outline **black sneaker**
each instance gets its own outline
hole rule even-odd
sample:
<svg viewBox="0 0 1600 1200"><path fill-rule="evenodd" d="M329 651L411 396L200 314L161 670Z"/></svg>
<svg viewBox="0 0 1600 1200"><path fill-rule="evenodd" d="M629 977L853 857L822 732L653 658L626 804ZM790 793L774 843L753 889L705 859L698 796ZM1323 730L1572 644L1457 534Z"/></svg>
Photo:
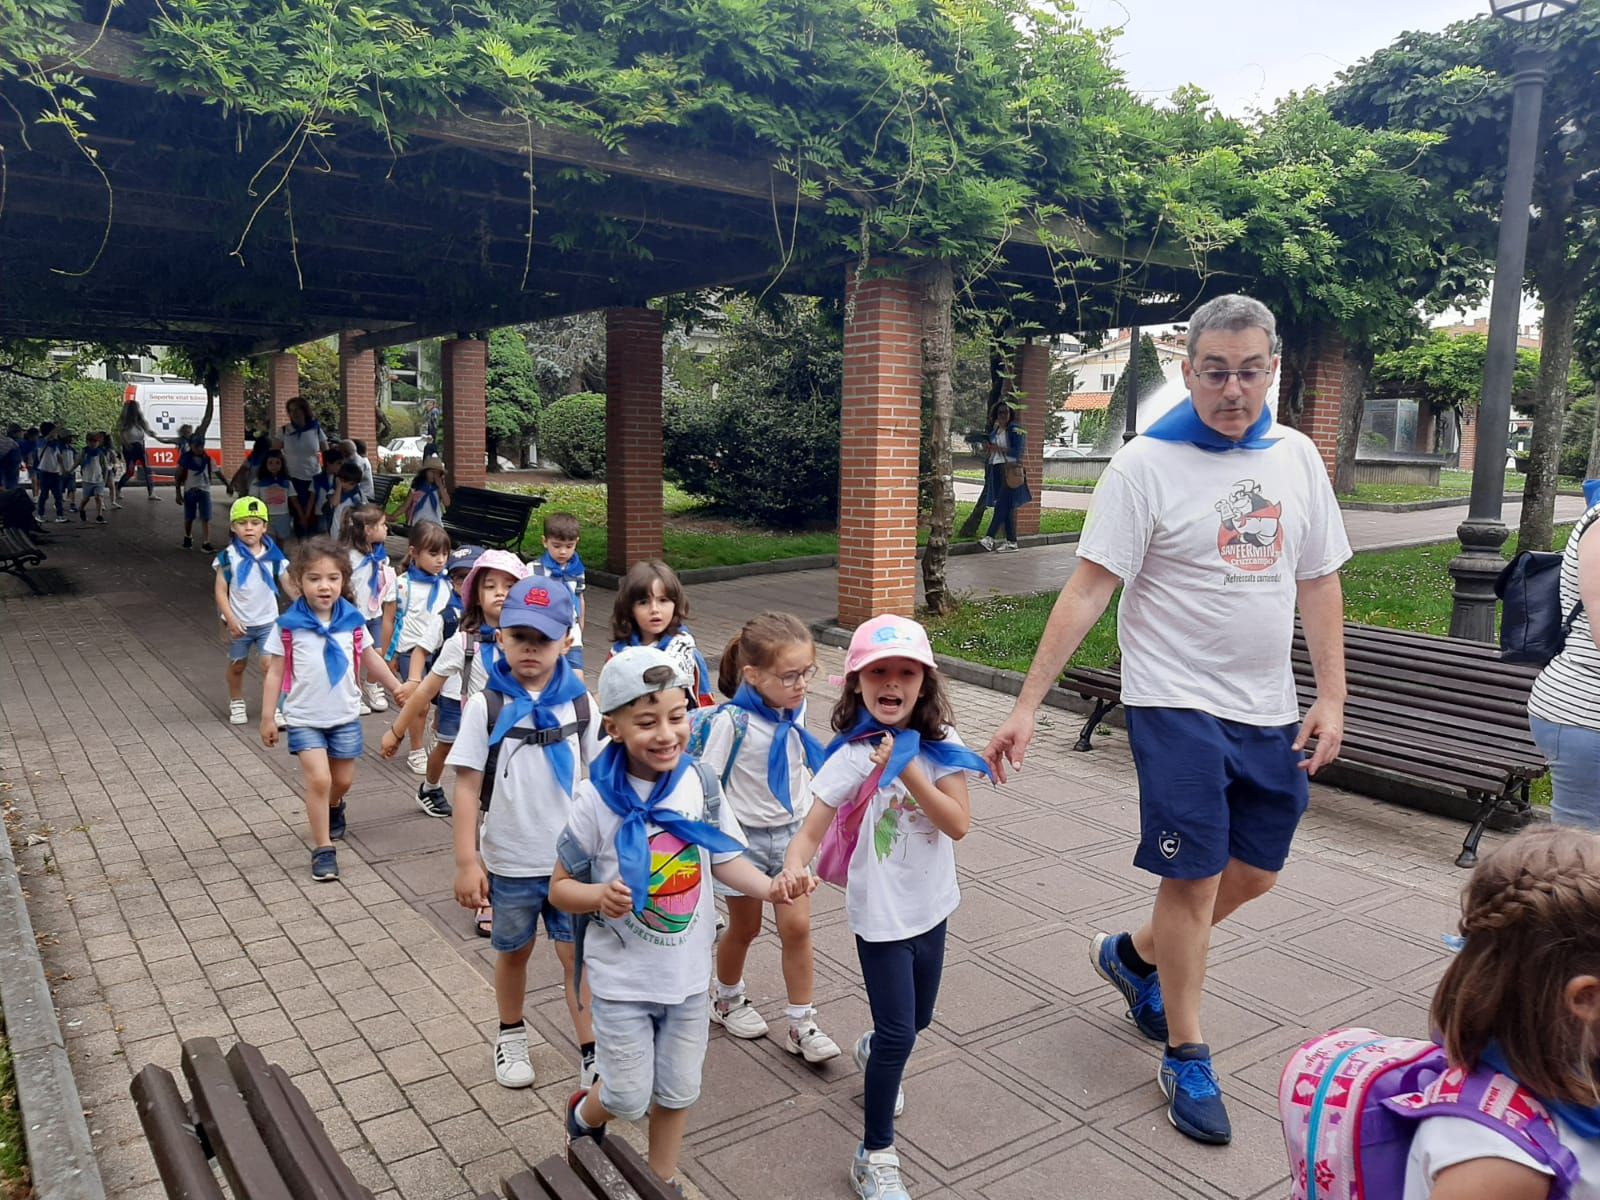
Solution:
<svg viewBox="0 0 1600 1200"><path fill-rule="evenodd" d="M345 836L347 824L346 819L347 802L342 802L335 806L330 806L329 815L329 823L330 839L342 840Z"/></svg>
<svg viewBox="0 0 1600 1200"><path fill-rule="evenodd" d="M576 1111L588 1094L587 1088L576 1092L570 1096L567 1103L565 1125L568 1143L574 1142L586 1137L590 1138L598 1143L605 1139L605 1126L591 1128L579 1125Z"/></svg>
<svg viewBox="0 0 1600 1200"><path fill-rule="evenodd" d="M189 550L193 549L193 542L192 537L184 536L182 543L182 549Z"/></svg>
<svg viewBox="0 0 1600 1200"><path fill-rule="evenodd" d="M335 847L329 846L313 849L311 871L313 880L320 882L331 882L340 879Z"/></svg>
<svg viewBox="0 0 1600 1200"><path fill-rule="evenodd" d="M418 789L416 795L417 803L424 813L432 817L449 818L453 817L453 808L440 785L431 785L424 782Z"/></svg>
<svg viewBox="0 0 1600 1200"><path fill-rule="evenodd" d="M202 544L201 549L206 553L214 553L215 551L213 544L208 541L203 543Z"/></svg>

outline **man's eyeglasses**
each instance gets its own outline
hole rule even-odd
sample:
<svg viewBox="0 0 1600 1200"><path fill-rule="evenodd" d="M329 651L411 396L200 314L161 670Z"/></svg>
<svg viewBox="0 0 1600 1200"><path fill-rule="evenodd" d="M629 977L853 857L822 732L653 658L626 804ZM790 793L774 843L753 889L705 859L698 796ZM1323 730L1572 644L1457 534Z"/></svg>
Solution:
<svg viewBox="0 0 1600 1200"><path fill-rule="evenodd" d="M1196 370L1191 374L1210 388L1219 389L1225 386L1230 376L1237 378L1241 386L1246 388L1267 382L1271 375L1271 371L1267 369L1251 368L1233 371L1216 369Z"/></svg>
<svg viewBox="0 0 1600 1200"><path fill-rule="evenodd" d="M803 683L809 683L818 675L818 668L815 664L803 670L790 672L774 676L783 687L791 689L797 688Z"/></svg>

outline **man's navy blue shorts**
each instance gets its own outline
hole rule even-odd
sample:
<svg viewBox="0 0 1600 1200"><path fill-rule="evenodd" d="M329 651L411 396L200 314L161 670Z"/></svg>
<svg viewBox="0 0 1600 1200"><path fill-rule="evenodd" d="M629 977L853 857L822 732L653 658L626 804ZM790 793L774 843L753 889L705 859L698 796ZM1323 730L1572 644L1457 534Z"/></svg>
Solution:
<svg viewBox="0 0 1600 1200"><path fill-rule="evenodd" d="M1286 862L1292 838L1309 801L1309 780L1299 765L1303 754L1293 749L1299 724L1263 727L1224 720L1197 710L1132 706L1126 710L1126 723L1140 787L1141 840L1133 862L1140 868L1166 878L1201 879L1220 875L1231 857L1263 871L1278 872Z"/></svg>

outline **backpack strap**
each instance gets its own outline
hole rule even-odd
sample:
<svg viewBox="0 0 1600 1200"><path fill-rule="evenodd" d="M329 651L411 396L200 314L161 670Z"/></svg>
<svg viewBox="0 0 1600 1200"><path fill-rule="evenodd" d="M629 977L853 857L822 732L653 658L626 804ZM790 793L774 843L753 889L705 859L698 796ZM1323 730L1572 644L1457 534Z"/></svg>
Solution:
<svg viewBox="0 0 1600 1200"><path fill-rule="evenodd" d="M294 668L293 663L293 640L291 632L280 628L285 665L281 688L282 694L287 695L292 688Z"/></svg>
<svg viewBox="0 0 1600 1200"><path fill-rule="evenodd" d="M541 747L548 747L575 735L581 737L591 723L590 696L585 692L572 701L574 709L574 719L559 726L539 729L512 729L499 744L490 746L483 770L484 777L480 794L480 810L487 812L491 801L502 747L509 741L514 741L518 748L529 744ZM485 689L487 725L491 735L503 710L506 698L502 692Z"/></svg>
<svg viewBox="0 0 1600 1200"><path fill-rule="evenodd" d="M694 764L701 781L704 795L704 806L701 820L705 823L720 828L720 821L723 793L717 774L697 758Z"/></svg>
<svg viewBox="0 0 1600 1200"><path fill-rule="evenodd" d="M726 790L732 770L749 727L749 712L736 706L729 705L724 707L723 711L727 711L733 724L733 740L725 766L720 779L721 789Z"/></svg>

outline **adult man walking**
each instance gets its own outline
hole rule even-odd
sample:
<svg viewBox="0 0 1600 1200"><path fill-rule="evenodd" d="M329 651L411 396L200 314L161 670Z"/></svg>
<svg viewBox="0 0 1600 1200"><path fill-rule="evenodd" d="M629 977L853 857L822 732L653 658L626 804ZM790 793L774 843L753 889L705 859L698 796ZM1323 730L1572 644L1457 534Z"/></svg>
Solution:
<svg viewBox="0 0 1600 1200"><path fill-rule="evenodd" d="M1150 923L1131 933L1097 935L1092 947L1095 969L1122 993L1139 1031L1166 1047L1158 1075L1173 1126L1196 1140L1224 1144L1232 1130L1199 1020L1211 927L1273 886L1309 797L1307 777L1338 756L1345 696L1340 568L1351 552L1325 468L1313 444L1299 432L1274 423L1265 401L1278 364L1275 318L1259 301L1233 294L1204 304L1191 319L1184 375L1191 397L1116 454L1096 489L1074 572L1054 607L1017 704L984 752L1000 781L1025 758L1038 706L1119 585L1122 698L1140 787L1141 835L1134 863L1161 878ZM1301 723L1289 654L1298 604L1318 684L1318 698Z"/></svg>

